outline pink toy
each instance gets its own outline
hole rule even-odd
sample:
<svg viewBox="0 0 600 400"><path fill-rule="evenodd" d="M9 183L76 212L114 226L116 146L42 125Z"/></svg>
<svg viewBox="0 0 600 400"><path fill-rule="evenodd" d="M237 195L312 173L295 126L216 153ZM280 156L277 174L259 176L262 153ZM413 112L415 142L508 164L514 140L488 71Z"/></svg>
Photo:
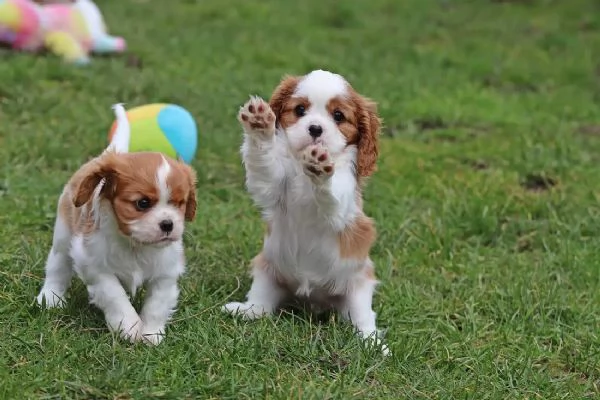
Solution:
<svg viewBox="0 0 600 400"><path fill-rule="evenodd" d="M10 45L13 49L25 51L37 51L43 49L47 49L70 62L86 65L89 61L89 53L116 53L125 51L126 45L124 38L108 35L103 18L96 4L90 0L77 0L70 4L57 4L39 5L29 0L0 0L0 42Z"/></svg>

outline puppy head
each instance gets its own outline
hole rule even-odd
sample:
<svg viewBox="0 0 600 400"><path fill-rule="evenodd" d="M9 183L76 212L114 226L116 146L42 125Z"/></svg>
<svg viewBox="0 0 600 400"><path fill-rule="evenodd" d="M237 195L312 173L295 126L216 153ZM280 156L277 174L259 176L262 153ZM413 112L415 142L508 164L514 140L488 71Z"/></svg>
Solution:
<svg viewBox="0 0 600 400"><path fill-rule="evenodd" d="M158 153L143 152L137 153L120 153L108 152L99 157L87 167L73 193L73 203L77 208L93 200L96 195L110 204L120 233L141 244L162 246L181 239L184 231L184 220L193 221L196 211L195 174L192 168L181 162L172 160ZM101 189L97 187L102 183Z"/></svg>
<svg viewBox="0 0 600 400"><path fill-rule="evenodd" d="M313 143L323 143L334 157L340 154L349 146L355 146L357 150L357 175L364 177L369 176L375 171L379 148L378 141L380 122L375 103L357 93L342 76L321 70L317 70L301 77L285 77L275 90L270 100L270 105L276 115L278 127L285 131L290 145L294 151L299 151Z"/></svg>

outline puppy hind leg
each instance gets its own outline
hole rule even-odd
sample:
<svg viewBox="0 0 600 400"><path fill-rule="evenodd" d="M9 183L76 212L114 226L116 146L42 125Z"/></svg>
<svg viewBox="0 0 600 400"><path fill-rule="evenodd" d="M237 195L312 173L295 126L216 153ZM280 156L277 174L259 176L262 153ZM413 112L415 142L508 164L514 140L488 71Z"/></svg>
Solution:
<svg viewBox="0 0 600 400"><path fill-rule="evenodd" d="M377 282L375 279L368 277L359 281L352 291L345 295L343 299L338 306L338 310L342 317L349 320L357 331L360 336L368 341L372 344L380 345L384 355L389 355L389 350L387 346L381 342L381 334L376 327L376 314L372 309L372 300Z"/></svg>
<svg viewBox="0 0 600 400"><path fill-rule="evenodd" d="M253 280L245 302L232 302L223 306L222 310L235 315L239 315L247 319L254 319L273 314L279 305L285 300L288 295L288 291L278 283L273 273L269 271L268 265L261 254L253 260L253 268L252 272Z"/></svg>
<svg viewBox="0 0 600 400"><path fill-rule="evenodd" d="M66 292L70 286L73 275L70 259L68 255L53 247L49 252L45 268L45 276L44 283L36 299L38 304L47 308L60 307L64 305Z"/></svg>
<svg viewBox="0 0 600 400"><path fill-rule="evenodd" d="M45 267L45 277L43 285L36 299L40 306L44 305L49 308L64 306L66 292L70 286L73 274L72 262L68 253L70 237L70 233L68 228L61 217L59 216L55 222L53 239L53 243L48 255Z"/></svg>

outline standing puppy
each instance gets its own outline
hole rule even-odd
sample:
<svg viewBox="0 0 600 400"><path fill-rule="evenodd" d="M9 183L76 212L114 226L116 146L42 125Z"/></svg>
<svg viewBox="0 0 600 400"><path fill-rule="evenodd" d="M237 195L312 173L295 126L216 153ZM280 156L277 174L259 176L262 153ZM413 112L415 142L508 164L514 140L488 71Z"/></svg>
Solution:
<svg viewBox="0 0 600 400"><path fill-rule="evenodd" d="M71 177L60 196L52 246L47 259L45 281L37 299L38 303L51 308L63 304L74 270L87 287L91 302L103 311L109 329L132 341L144 340L150 344L158 344L162 340L166 323L176 306L179 292L177 281L186 268L182 240L185 220L192 221L196 215L195 173L188 165L153 152L128 153L129 125L123 106L116 105L118 128L109 147L99 156L86 163ZM125 290L133 296L143 283L147 283L147 296L140 314L133 307Z"/></svg>
<svg viewBox="0 0 600 400"><path fill-rule="evenodd" d="M244 129L244 141L241 152L246 169L246 187L261 210L268 227L262 252L252 261L253 284L244 303L233 302L223 306L226 311L249 318L256 318L273 313L279 305L291 296L300 297L320 306L333 307L349 320L364 338L375 338L377 333L372 298L377 282L369 252L376 236L374 224L362 211L361 183L376 170L380 122L374 103L358 94L342 76L318 69L302 77L287 77L276 88L269 103L255 96L241 108L238 117Z"/></svg>

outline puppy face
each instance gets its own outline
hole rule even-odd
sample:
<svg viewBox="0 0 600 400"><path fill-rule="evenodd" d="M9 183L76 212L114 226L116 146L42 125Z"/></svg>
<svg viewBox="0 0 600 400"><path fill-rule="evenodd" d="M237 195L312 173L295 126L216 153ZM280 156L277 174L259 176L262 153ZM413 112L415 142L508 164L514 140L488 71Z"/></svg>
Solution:
<svg viewBox="0 0 600 400"><path fill-rule="evenodd" d="M359 176L369 176L374 172L378 151L378 138L380 122L376 109L375 103L357 93L342 76L318 69L302 77L286 77L275 90L269 103L276 116L278 126L285 131L292 150L298 152L313 143L322 143L334 157L342 152L349 146L357 146L357 172Z"/></svg>
<svg viewBox="0 0 600 400"><path fill-rule="evenodd" d="M184 231L184 220L194 220L196 208L195 183L195 175L192 169L183 163L174 161L157 153L128 153L124 154L108 153L100 157L85 175L74 192L73 202L76 208L91 201L98 185L103 182L99 196L109 201L120 233L141 244L157 246L162 246L181 239Z"/></svg>

